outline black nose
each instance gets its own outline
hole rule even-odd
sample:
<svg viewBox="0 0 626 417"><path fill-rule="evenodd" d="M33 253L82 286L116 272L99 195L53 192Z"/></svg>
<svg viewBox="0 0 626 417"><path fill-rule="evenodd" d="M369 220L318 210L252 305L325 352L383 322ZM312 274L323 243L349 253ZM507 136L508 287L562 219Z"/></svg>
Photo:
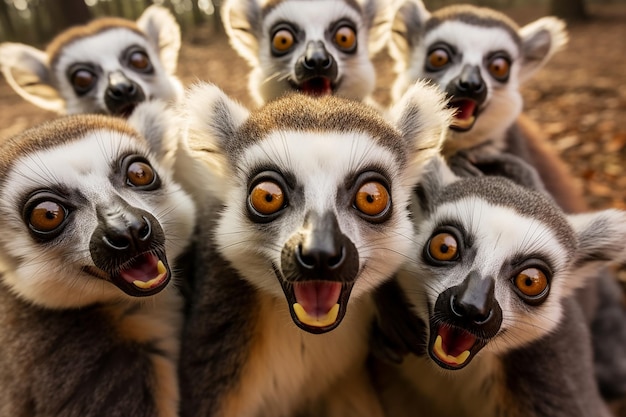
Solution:
<svg viewBox="0 0 626 417"><path fill-rule="evenodd" d="M307 45L304 57L303 64L305 68L309 70L320 71L328 70L332 64L333 60L332 56L328 53L324 45L320 40L316 42L312 41L307 44Z"/></svg>
<svg viewBox="0 0 626 417"><path fill-rule="evenodd" d="M295 281L318 280L331 281L350 282L355 278L358 271L359 263L358 251L350 239L340 231L336 216L332 213L320 215L310 211L306 217L303 227L303 232L295 235L285 245L282 252L282 267L287 276L288 280Z"/></svg>
<svg viewBox="0 0 626 417"><path fill-rule="evenodd" d="M323 77L335 82L338 73L338 69L336 61L330 53L326 49L323 42L319 41L310 41L307 45L304 54L300 56L295 65L295 73L296 79L300 82L317 77Z"/></svg>
<svg viewBox="0 0 626 417"><path fill-rule="evenodd" d="M109 77L109 82L105 94L105 103L110 112L114 114L120 114L128 110L128 107L144 101L145 97L143 91L139 85L125 76L124 74L118 71L110 74Z"/></svg>
<svg viewBox="0 0 626 417"><path fill-rule="evenodd" d="M456 80L456 87L460 93L470 96L478 96L486 92L486 87L481 75L480 70L477 66L466 65Z"/></svg>
<svg viewBox="0 0 626 417"><path fill-rule="evenodd" d="M105 214L104 219L105 225L105 229L102 240L111 250L118 251L124 251L129 250L138 253L146 251L151 247L152 228L148 219L144 216L139 217L132 213L127 213L122 214L118 213Z"/></svg>
<svg viewBox="0 0 626 417"><path fill-rule="evenodd" d="M479 331L489 337L495 335L499 329L502 322L502 311L495 296L495 280L490 277L482 277L475 271L471 271L460 285L449 288L439 295L434 308L440 316L450 323L469 330Z"/></svg>

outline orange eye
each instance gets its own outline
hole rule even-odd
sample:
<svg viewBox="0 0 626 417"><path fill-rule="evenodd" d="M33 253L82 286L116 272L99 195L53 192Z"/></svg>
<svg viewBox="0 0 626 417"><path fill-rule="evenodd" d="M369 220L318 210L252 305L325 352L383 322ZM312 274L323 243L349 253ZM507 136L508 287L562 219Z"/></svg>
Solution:
<svg viewBox="0 0 626 417"><path fill-rule="evenodd" d="M533 297L537 296L543 293L548 286L548 280L545 274L540 270L536 268L529 268L524 270L515 277L514 282L519 291L526 296Z"/></svg>
<svg viewBox="0 0 626 417"><path fill-rule="evenodd" d="M40 201L33 209L30 214L29 221L30 225L35 231L44 233L51 232L62 224L66 215L66 211L61 205L54 201Z"/></svg>
<svg viewBox="0 0 626 417"><path fill-rule="evenodd" d="M284 53L288 51L292 47L294 43L294 36L292 32L286 29L281 29L276 32L273 36L272 43L273 50L279 53Z"/></svg>
<svg viewBox="0 0 626 417"><path fill-rule="evenodd" d="M439 69L446 65L450 61L450 57L448 53L445 49L439 48L434 50L429 54L428 59L428 64L430 68L435 69Z"/></svg>
<svg viewBox="0 0 626 417"><path fill-rule="evenodd" d="M377 216L383 214L389 206L390 200L390 196L385 186L378 182L373 181L362 184L356 194L355 201L354 203L356 208L363 213L369 216Z"/></svg>
<svg viewBox="0 0 626 417"><path fill-rule="evenodd" d="M458 254L458 243L455 237L449 233L440 233L431 238L428 248L428 252L433 259L440 261L450 261L455 259Z"/></svg>
<svg viewBox="0 0 626 417"><path fill-rule="evenodd" d="M96 77L93 73L87 70L83 69L79 69L72 74L71 78L71 82L74 89L78 92L87 92L93 85L95 83Z"/></svg>
<svg viewBox="0 0 626 417"><path fill-rule="evenodd" d="M155 179L155 173L151 166L145 162L139 161L135 161L130 164L127 169L127 180L130 185L136 186L140 187L145 186L152 184Z"/></svg>
<svg viewBox="0 0 626 417"><path fill-rule="evenodd" d="M334 41L337 46L345 52L350 52L354 50L357 43L357 39L355 30L348 26L340 26L336 31L334 37Z"/></svg>
<svg viewBox="0 0 626 417"><path fill-rule="evenodd" d="M282 209L284 206L285 199L283 189L277 183L269 181L264 181L257 184L252 190L249 197L250 204L256 211L262 215L270 215L275 213Z"/></svg>
<svg viewBox="0 0 626 417"><path fill-rule="evenodd" d="M134 51L129 57L128 62L131 67L138 70L143 71L148 71L151 67L151 63L146 53L141 51Z"/></svg>
<svg viewBox="0 0 626 417"><path fill-rule="evenodd" d="M506 81L508 78L510 70L510 62L506 58L502 57L495 57L489 62L488 69L490 74L496 79L502 81Z"/></svg>

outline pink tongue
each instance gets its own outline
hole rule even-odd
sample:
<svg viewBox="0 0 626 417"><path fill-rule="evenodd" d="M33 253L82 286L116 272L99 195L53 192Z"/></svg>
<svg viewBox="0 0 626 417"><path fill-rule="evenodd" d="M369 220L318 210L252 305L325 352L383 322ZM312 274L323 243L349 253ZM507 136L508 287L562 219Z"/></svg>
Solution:
<svg viewBox="0 0 626 417"><path fill-rule="evenodd" d="M457 108L457 111L455 115L455 118L464 120L469 118L473 116L476 105L475 101L469 100L460 100L453 103L452 102L452 106Z"/></svg>
<svg viewBox="0 0 626 417"><path fill-rule="evenodd" d="M306 81L302 83L301 88L303 92L309 95L319 96L324 95L328 95L332 94L331 83L329 79L322 77L318 77Z"/></svg>
<svg viewBox="0 0 626 417"><path fill-rule="evenodd" d="M157 264L160 258L152 254L148 253L140 256L133 260L133 261L129 268L120 271L120 276L129 283L133 283L136 280L146 282L158 276Z"/></svg>
<svg viewBox="0 0 626 417"><path fill-rule="evenodd" d="M320 317L325 316L338 301L341 290L341 284L336 282L320 281L312 281L310 282L298 283L294 284L294 292L296 300L311 317Z"/></svg>
<svg viewBox="0 0 626 417"><path fill-rule="evenodd" d="M442 338L442 348L448 355L457 356L466 350L470 350L474 345L476 341L476 337L469 333L460 329L457 329L446 326L442 326L439 330L439 334Z"/></svg>

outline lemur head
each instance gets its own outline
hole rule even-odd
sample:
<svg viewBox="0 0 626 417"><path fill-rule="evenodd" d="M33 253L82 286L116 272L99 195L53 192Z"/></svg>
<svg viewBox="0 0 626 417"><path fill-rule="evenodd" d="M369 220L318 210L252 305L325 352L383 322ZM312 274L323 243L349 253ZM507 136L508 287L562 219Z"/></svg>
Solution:
<svg viewBox="0 0 626 417"><path fill-rule="evenodd" d="M214 151L222 159L223 208L215 230L215 243L218 250L244 278L261 291L278 299L286 298L293 321L304 330L314 333L328 332L339 325L345 315L350 299L361 297L389 277L405 259L411 246L412 225L409 219L408 206L412 189L426 162L438 152L451 115L443 103L443 96L434 89L419 85L412 87L396 109L394 126L383 120L376 111L361 103L332 96L317 98L295 93L272 102L251 113L229 99L217 87L206 85L193 88L186 101L189 115L188 136Z"/></svg>
<svg viewBox="0 0 626 417"><path fill-rule="evenodd" d="M158 6L149 6L136 22L117 18L107 18L97 19L86 25L71 28L58 35L44 51L19 43L0 43L0 69L11 86L23 98L44 109L66 114L89 113L101 113L128 116L139 103L150 99L175 100L182 92L182 87L175 75L179 48L181 43L179 26L168 10Z"/></svg>
<svg viewBox="0 0 626 417"><path fill-rule="evenodd" d="M395 60L398 77L393 87L392 96L397 97L416 79L427 79L438 85L451 98L450 106L457 111L451 127L452 133L446 147L458 148L471 146L489 139L497 141L503 137L505 131L514 121L522 110L522 98L519 90L520 84L527 80L548 61L550 57L566 43L567 37L563 22L553 17L541 18L521 28L506 16L494 10L470 5L458 5L446 7L432 13L427 11L421 0L402 0L393 19L390 53Z"/></svg>
<svg viewBox="0 0 626 417"><path fill-rule="evenodd" d="M444 163L436 161L434 169L426 174L418 193L424 216L417 225L415 260L399 277L417 315L427 324L427 350L431 359L442 368L456 370L464 367L483 351L491 351L497 355L518 348L551 332L562 319L562 300L583 285L599 262L622 261L626 258L626 212L608 210L590 214L566 215L545 195L515 184L506 178L485 176L462 179L446 184L441 173L446 171Z"/></svg>
<svg viewBox="0 0 626 417"><path fill-rule="evenodd" d="M297 91L313 95L335 94L347 98L362 100L374 91L375 83L375 69L369 57L385 46L389 8L383 0L273 0L264 2L260 0L226 0L222 14L225 28L233 46L241 56L247 60L253 69L249 79L249 89L255 100L261 104L290 92Z"/></svg>
<svg viewBox="0 0 626 417"><path fill-rule="evenodd" d="M51 308L73 308L98 303L153 295L163 290L172 278L172 261L180 254L190 237L194 224L195 208L189 196L171 179L169 171L160 164L153 151L153 146L165 146L167 139L159 136L168 129L155 127L150 107L158 103L146 103L139 106L130 121L137 131L120 119L102 115L81 115L67 116L29 130L3 143L0 149L0 226L4 232L0 235L2 275L3 282L20 297L35 304ZM162 104L156 108L162 121L165 108Z"/></svg>

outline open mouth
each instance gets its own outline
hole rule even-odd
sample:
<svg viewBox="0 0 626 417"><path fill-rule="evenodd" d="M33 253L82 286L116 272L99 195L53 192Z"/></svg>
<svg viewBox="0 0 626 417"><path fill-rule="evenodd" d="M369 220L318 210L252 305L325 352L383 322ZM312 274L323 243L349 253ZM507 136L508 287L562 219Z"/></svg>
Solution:
<svg viewBox="0 0 626 417"><path fill-rule="evenodd" d="M304 93L308 95L317 96L332 95L335 88L334 88L333 84L329 78L323 77L314 77L302 82L297 88Z"/></svg>
<svg viewBox="0 0 626 417"><path fill-rule="evenodd" d="M481 339L469 332L461 328L444 324L438 325L431 322L431 332L429 344L429 353L432 359L440 366L446 369L453 370L461 369L471 362L472 358L486 345L487 340Z"/></svg>
<svg viewBox="0 0 626 417"><path fill-rule="evenodd" d="M337 327L344 318L353 283L347 284L334 281L307 281L292 283L280 280L289 305L291 315L295 325L308 332L318 334L327 332Z"/></svg>
<svg viewBox="0 0 626 417"><path fill-rule="evenodd" d="M149 252L137 256L128 261L114 272L109 274L95 267L83 267L84 271L98 278L108 280L127 294L132 296L139 297L153 295L159 292L166 287L170 280L171 276L171 271L164 255Z"/></svg>
<svg viewBox="0 0 626 417"><path fill-rule="evenodd" d="M471 99L452 99L449 104L448 107L456 110L452 123L450 127L451 129L459 131L467 131L471 129L475 123L477 119L479 106L477 102Z"/></svg>

